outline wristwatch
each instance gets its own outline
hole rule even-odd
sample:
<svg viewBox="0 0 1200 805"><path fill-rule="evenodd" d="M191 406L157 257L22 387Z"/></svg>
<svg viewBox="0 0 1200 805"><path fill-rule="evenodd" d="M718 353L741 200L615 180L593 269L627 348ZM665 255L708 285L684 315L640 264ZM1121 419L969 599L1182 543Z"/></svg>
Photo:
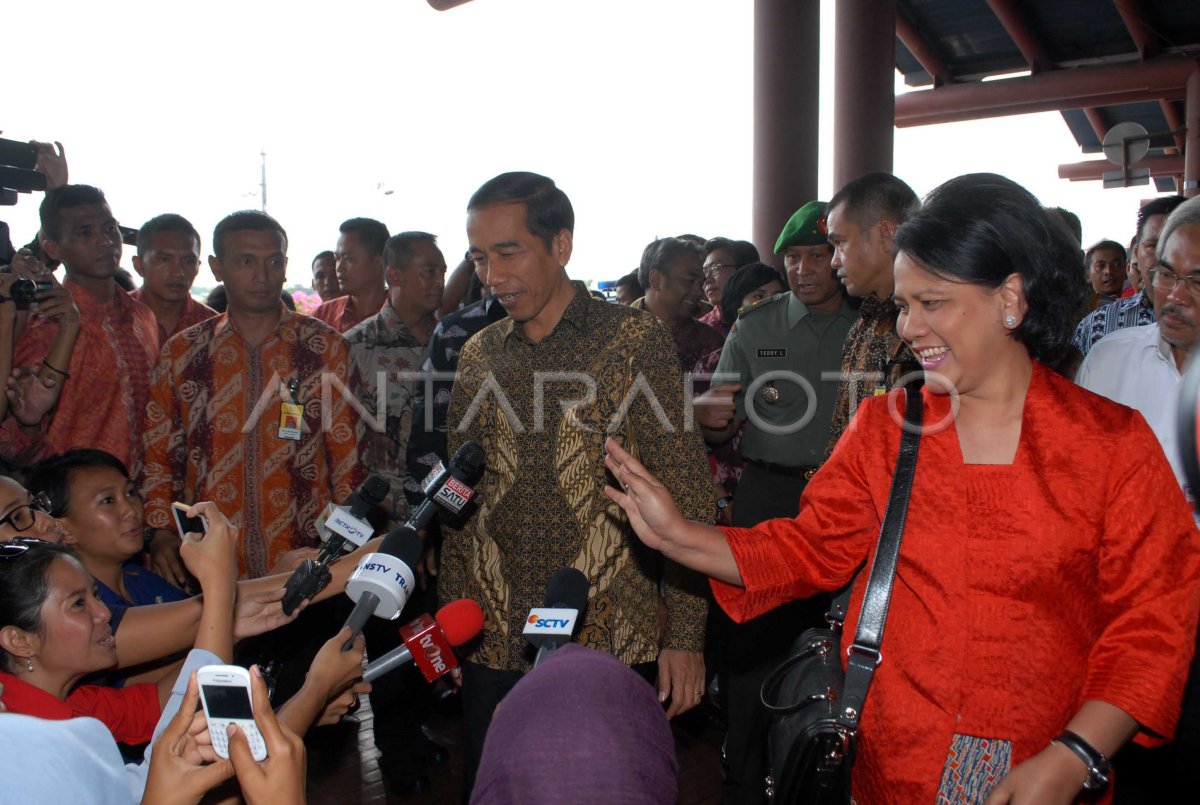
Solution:
<svg viewBox="0 0 1200 805"><path fill-rule="evenodd" d="M723 515L733 499L732 496L726 495L716 501L716 505L718 516Z"/></svg>
<svg viewBox="0 0 1200 805"><path fill-rule="evenodd" d="M1065 730L1051 743L1059 743L1074 752L1086 765L1088 772L1088 777L1084 784L1085 790L1099 790L1108 785L1112 768L1111 762L1105 755L1097 750L1077 734L1069 730Z"/></svg>

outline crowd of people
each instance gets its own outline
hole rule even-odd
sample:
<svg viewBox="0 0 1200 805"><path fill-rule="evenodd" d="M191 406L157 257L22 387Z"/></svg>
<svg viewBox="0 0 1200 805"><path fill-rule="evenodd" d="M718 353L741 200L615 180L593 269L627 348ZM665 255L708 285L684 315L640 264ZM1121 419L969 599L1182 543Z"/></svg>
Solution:
<svg viewBox="0 0 1200 805"><path fill-rule="evenodd" d="M395 625L374 618L347 652L345 585L356 561L425 499L421 481L470 440L483 447L487 461L467 514L428 530L404 621L454 598L474 599L485 613L482 634L460 651L466 798L474 802L674 801L677 767L667 722L709 700L725 731L723 803L763 803L768 773L762 683L803 629L823 623L831 592L855 585L845 629L852 633L891 484L905 394L924 395L921 447L879 666L863 714L853 784L857 802L1072 802L1086 789L1130 803L1181 791L1200 746L1200 674L1193 672L1200 601L1200 546L1175 430L1179 377L1200 334L1200 200L1159 197L1141 207L1130 249L1108 238L1083 250L1078 219L995 174L958 176L921 199L897 176L872 172L795 211L767 256L743 239L686 234L653 240L609 300L569 278L575 216L569 197L546 176L506 172L484 183L466 203L468 251L450 270L436 235L351 217L310 265L321 305L308 317L287 304L288 233L266 212L236 211L216 224L207 261L221 292L205 306L190 296L204 246L186 217L164 212L136 230L133 291L119 283L123 235L101 189L68 181L62 150L42 145L39 166L50 180L33 241L8 253L0 277L0 460L0 746L6 790L46 795L46 768L71 767L51 785L105 801L196 802L212 788L256 802L304 800L306 731L339 720L369 694L384 777L394 795L424 794L448 753L421 730L433 698L413 667L363 683L362 663L398 646ZM283 614L283 581L319 550L321 511L346 500L372 474L390 486L370 516L376 539L330 566L332 580L301 613ZM253 666L254 710L269 756L257 763L235 730L229 762L214 755L192 675L202 664ZM582 571L590 590L573 647L534 667L523 624L560 568ZM564 746L573 782L520 760ZM176 501L209 521L205 535L181 535L171 510ZM22 302L17 283L34 284L34 303ZM29 746L56 759L28 763Z"/></svg>

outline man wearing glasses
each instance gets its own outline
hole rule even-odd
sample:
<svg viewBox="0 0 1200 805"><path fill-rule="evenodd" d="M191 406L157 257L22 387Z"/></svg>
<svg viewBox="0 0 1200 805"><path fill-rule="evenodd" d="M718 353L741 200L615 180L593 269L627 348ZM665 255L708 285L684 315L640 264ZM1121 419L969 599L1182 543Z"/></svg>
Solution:
<svg viewBox="0 0 1200 805"><path fill-rule="evenodd" d="M706 256L703 266L704 277L703 290L706 299L713 309L700 317L699 321L714 327L724 336L728 335L733 323L724 320L721 304L725 287L729 280L739 268L759 261L759 253L754 245L746 241L736 241L722 237L715 237L706 242L704 248Z"/></svg>
<svg viewBox="0 0 1200 805"><path fill-rule="evenodd" d="M1193 198L1177 208L1163 226L1157 245L1157 265L1150 271L1148 287L1157 321L1153 324L1116 331L1095 343L1079 370L1075 381L1081 386L1141 412L1156 435L1181 484L1190 495L1195 491L1186 488L1176 434L1178 386L1181 372L1200 334L1200 198Z"/></svg>

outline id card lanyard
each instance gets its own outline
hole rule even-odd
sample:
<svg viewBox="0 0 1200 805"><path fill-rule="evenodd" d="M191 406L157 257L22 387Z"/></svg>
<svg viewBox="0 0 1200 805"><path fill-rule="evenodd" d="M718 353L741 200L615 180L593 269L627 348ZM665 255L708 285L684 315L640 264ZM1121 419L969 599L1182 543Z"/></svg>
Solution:
<svg viewBox="0 0 1200 805"><path fill-rule="evenodd" d="M296 441L302 439L302 429L304 410L304 405L299 402L297 397L300 386L298 379L294 378L287 382L286 388L290 401L281 399L278 438ZM281 389L281 398L284 396Z"/></svg>

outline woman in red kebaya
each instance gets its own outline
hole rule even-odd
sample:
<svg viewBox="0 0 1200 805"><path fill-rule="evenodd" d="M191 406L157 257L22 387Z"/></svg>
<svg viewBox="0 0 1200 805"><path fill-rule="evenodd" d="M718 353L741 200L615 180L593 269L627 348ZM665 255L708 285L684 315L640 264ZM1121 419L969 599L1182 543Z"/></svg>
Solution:
<svg viewBox="0 0 1200 805"><path fill-rule="evenodd" d="M1171 738L1195 641L1200 594L1200 544L1189 508L1153 434L1139 414L1079 388L1052 370L1068 341L1083 281L1074 250L1031 194L1005 178L983 174L960 177L940 186L895 237L895 300L900 311L897 329L925 369L924 395L925 424L879 665L864 707L852 785L858 803L903 802L1071 803L1086 786L1104 787L1088 764L1103 766L1129 739L1151 744ZM666 491L638 462L610 441L606 462L621 486L607 492L626 512L641 539L670 558L711 576L716 600L735 620L748 620L785 602L845 586L874 552L898 451L903 390L865 402L829 460L806 488L797 518L767 521L751 529L715 528L682 519ZM866 575L857 580L845 629L854 634Z"/></svg>

